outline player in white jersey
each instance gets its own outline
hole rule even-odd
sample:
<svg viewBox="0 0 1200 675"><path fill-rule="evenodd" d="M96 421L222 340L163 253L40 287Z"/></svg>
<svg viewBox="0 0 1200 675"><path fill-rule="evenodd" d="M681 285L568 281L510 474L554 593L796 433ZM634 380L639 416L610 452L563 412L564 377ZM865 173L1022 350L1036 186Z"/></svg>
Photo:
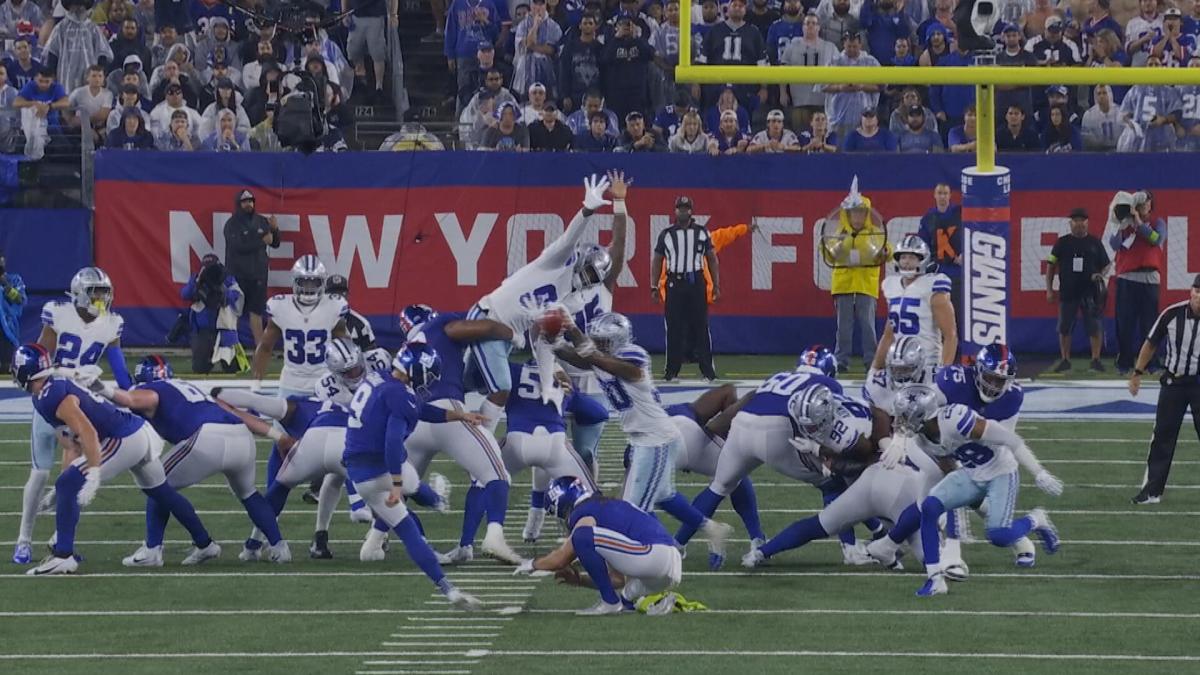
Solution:
<svg viewBox="0 0 1200 675"><path fill-rule="evenodd" d="M38 341L50 355L54 366L73 368L97 365L102 355L106 356L113 376L120 386L127 387L133 384L119 345L124 323L122 317L111 311L113 287L108 275L96 267L84 267L75 274L70 285L69 300L56 300L45 303L42 312L42 330ZM22 515L12 561L17 564L27 564L32 561L31 542L40 499L54 461L57 444L53 427L35 412L32 419L31 442L31 471L23 490Z"/></svg>
<svg viewBox="0 0 1200 675"><path fill-rule="evenodd" d="M254 391L259 390L272 354L278 341L283 340L284 362L278 385L278 397L283 398L293 395L310 396L325 371L326 348L332 338L346 336L345 319L349 310L347 301L340 296L325 294L326 269L315 255L304 255L293 264L293 293L276 295L267 301L268 318L262 341L258 344L253 357L252 372L255 382Z"/></svg>
<svg viewBox="0 0 1200 675"><path fill-rule="evenodd" d="M514 347L524 347L526 333L549 304L566 302L572 293L602 283L611 267L611 259L605 249L595 245L579 245L591 215L610 202L604 196L616 174L610 177L592 177L584 179L585 193L582 208L572 219L561 236L548 243L534 260L510 275L493 291L479 300L467 315L467 319L490 319L509 327L514 335L511 341L493 340L480 341L471 345L468 361L468 381L481 384L487 396L479 411L488 419L489 428L494 431L511 389L508 355ZM535 340L532 347L540 375L546 382L552 380L555 363L553 352L545 340ZM551 397L562 393L546 388L542 396ZM624 202L621 198L614 206L614 210L624 211ZM561 398L556 401L561 410Z"/></svg>
<svg viewBox="0 0 1200 675"><path fill-rule="evenodd" d="M939 407L939 395L930 387L927 394L916 398L902 406L899 422L915 442L917 448L907 450L909 443L891 444L897 460L902 461L920 451L935 456L954 456L962 466L941 480L921 503L921 534L925 564L928 578L916 595L926 597L947 593L947 585L940 561L938 519L948 510L982 501L987 504L987 538L994 545L1007 548L1032 531L1040 537L1047 553L1054 554L1058 548L1057 532L1044 510L1037 508L1024 517L1014 520L1013 515L1019 487L1018 464L1035 476L1036 485L1047 494L1058 496L1063 490L1062 482L1044 469L1020 436L997 421L987 419L966 405L956 404Z"/></svg>
<svg viewBox="0 0 1200 675"><path fill-rule="evenodd" d="M580 367L588 366L593 369L610 405L620 416L622 428L630 442L630 459L623 499L646 512L652 512L655 507L667 512L686 526L703 530L709 538L710 555L724 559L726 541L733 527L706 518L674 488L675 463L682 444L680 434L661 405L651 374L649 355L632 341L632 326L624 315L614 312L600 316L593 321L586 336L576 326L568 325L567 332L573 347L563 346L557 352L560 357Z"/></svg>
<svg viewBox="0 0 1200 675"><path fill-rule="evenodd" d="M956 319L950 297L951 281L945 274L927 272L931 257L927 244L917 235L907 235L893 253L896 274L883 279L882 289L888 304L888 318L872 364L875 369L883 368L886 355L893 340L903 336L915 337L923 342L930 357L930 366L948 365L954 362L958 343Z"/></svg>

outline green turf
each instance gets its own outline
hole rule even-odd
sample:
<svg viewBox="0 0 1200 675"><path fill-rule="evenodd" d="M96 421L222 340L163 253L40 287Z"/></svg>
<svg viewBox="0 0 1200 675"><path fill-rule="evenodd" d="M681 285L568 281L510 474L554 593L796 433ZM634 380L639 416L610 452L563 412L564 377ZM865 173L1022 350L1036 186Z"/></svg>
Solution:
<svg viewBox="0 0 1200 675"><path fill-rule="evenodd" d="M738 528L729 563L723 573L708 573L703 542L690 545L681 592L715 611L655 619L633 616L585 620L564 612L592 604L594 593L542 581L532 584L532 595L489 599L489 611L463 621L492 627L457 634L498 634L487 638L455 638L428 619L459 617L437 602L430 585L397 547L385 563L363 564L355 559L363 527L336 513L331 535L337 560L315 562L304 557L314 511L294 494L281 524L298 559L288 567L239 563L235 556L249 527L236 502L216 479L186 491L225 550L221 559L197 568L180 568L185 535L174 522L168 531L167 567L134 576L119 565L143 536L143 499L127 476L105 487L80 524L78 550L87 557L77 578L15 578L22 570L3 562L0 573L0 655L130 654L121 659L0 660L0 672L28 673L297 672L390 672L561 673L565 667L588 673L798 672L859 672L880 667L905 672L1197 672L1200 661L1176 662L829 656L830 652L1200 656L1200 583L1146 575L1197 575L1191 525L1200 511L1200 490L1179 487L1159 506L1135 508L1128 501L1142 475L1148 424L1034 421L1021 425L1033 448L1069 486L1059 500L1044 496L1025 482L1019 507L1048 506L1065 540L1059 556L1040 556L1035 570L1016 570L1009 552L974 543L965 549L973 578L933 601L914 598L920 575L841 566L838 546L824 542L778 556L767 569L745 574L736 563L748 546L737 516L724 507L718 517ZM6 559L17 525L28 427L0 424L0 494L0 535ZM820 507L819 493L762 469L755 476L765 529L771 534ZM486 594L521 593L525 583L494 562L478 561L450 573L472 591ZM460 513L421 515L429 536L441 550L457 537ZM1172 484L1200 486L1196 442L1182 441ZM605 434L602 481L617 480L619 435L613 427ZM461 509L464 477L458 468L439 458L433 467L455 482L452 504ZM11 616L12 611L126 611L120 616ZM510 526L524 523L527 475L513 491ZM383 646L419 632L444 646ZM228 610L222 615L146 615L144 610ZM688 495L700 491L704 478L683 474L678 481ZM322 656L223 657L237 653L318 653ZM52 530L52 516L38 522L37 539L44 540ZM522 614L499 617L494 610L504 605L523 606ZM565 650L610 652L600 655L549 656ZM1117 612L1179 614L1184 616L1103 616ZM787 610L793 613L723 613L730 610ZM284 610L283 614L247 615L243 610ZM151 658L143 654L185 654L187 658ZM1048 612L1090 613L1086 616L1052 616ZM518 547L531 554L550 544ZM1078 460L1124 461L1097 465ZM470 655L477 648L499 653Z"/></svg>

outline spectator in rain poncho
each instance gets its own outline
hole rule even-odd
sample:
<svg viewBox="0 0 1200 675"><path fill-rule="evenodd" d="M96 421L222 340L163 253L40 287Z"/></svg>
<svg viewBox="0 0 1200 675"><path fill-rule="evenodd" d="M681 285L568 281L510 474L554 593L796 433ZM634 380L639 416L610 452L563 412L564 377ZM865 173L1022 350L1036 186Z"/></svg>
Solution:
<svg viewBox="0 0 1200 675"><path fill-rule="evenodd" d="M47 58L56 61L57 80L66 88L72 89L82 84L88 68L94 64L105 65L113 56L107 40L99 26L91 23L88 11L79 0L68 0L72 5L64 17L55 25L45 46Z"/></svg>

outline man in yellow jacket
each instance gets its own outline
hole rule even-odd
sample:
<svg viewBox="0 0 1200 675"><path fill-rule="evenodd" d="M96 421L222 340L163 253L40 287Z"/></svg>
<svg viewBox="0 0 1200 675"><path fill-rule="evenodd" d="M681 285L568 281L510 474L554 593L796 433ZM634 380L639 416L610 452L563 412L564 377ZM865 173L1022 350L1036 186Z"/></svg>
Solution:
<svg viewBox="0 0 1200 675"><path fill-rule="evenodd" d="M880 284L880 271L888 256L890 250L881 214L872 207L869 199L858 193L856 178L849 196L826 217L827 224L838 223L836 233L824 236L821 247L824 261L832 267L831 294L835 304L837 330L835 355L841 372L849 368L855 326L860 330L863 356L868 369L875 352L877 340L875 325L876 308Z"/></svg>

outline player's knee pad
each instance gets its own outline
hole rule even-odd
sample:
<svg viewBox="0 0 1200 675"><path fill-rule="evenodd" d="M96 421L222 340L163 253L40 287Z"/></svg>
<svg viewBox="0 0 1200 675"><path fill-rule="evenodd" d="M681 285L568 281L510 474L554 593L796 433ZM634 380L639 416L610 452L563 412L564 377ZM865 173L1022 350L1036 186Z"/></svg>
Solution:
<svg viewBox="0 0 1200 675"><path fill-rule="evenodd" d="M1011 527L1001 527L999 528L988 528L986 534L989 542L998 547L1006 548L1011 546L1017 542L1021 537L1015 533Z"/></svg>

